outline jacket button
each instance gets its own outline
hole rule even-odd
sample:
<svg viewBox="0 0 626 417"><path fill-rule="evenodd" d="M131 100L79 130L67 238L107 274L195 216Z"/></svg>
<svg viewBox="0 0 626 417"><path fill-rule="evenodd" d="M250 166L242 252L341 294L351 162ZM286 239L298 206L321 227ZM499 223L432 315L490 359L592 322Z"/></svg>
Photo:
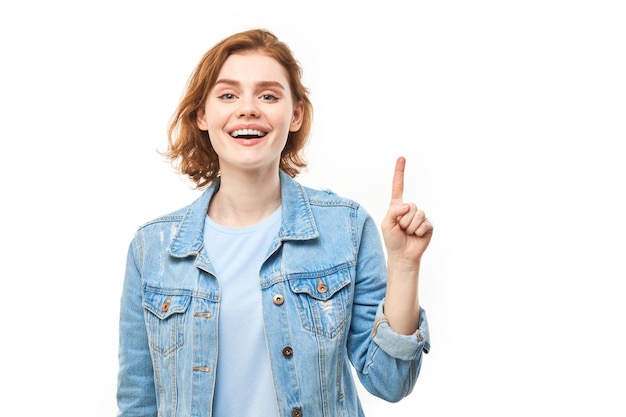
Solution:
<svg viewBox="0 0 626 417"><path fill-rule="evenodd" d="M282 349L282 353L285 358L289 358L292 357L293 353L293 349L289 346L287 346Z"/></svg>
<svg viewBox="0 0 626 417"><path fill-rule="evenodd" d="M274 294L273 300L274 304L280 306L278 305L282 305L284 302L284 298L282 294L276 294L275 296Z"/></svg>
<svg viewBox="0 0 626 417"><path fill-rule="evenodd" d="M292 411L291 416L294 417L302 417L302 410L299 408L294 408Z"/></svg>
<svg viewBox="0 0 626 417"><path fill-rule="evenodd" d="M168 311L171 304L172 296L169 296L166 302L161 306L161 310L162 312L166 312Z"/></svg>
<svg viewBox="0 0 626 417"><path fill-rule="evenodd" d="M328 290L328 286L323 282L321 278L318 278L318 282L317 291L320 293L326 293Z"/></svg>

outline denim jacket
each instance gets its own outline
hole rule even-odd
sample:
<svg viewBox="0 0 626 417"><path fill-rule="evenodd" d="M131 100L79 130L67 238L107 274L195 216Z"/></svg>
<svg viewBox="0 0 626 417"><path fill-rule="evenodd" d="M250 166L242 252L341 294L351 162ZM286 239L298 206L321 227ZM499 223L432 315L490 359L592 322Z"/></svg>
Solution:
<svg viewBox="0 0 626 417"><path fill-rule="evenodd" d="M411 393L419 373L423 352L427 353L430 345L425 311L421 311L418 331L411 336L397 334L389 326L383 314L386 279L386 263L378 229L369 214L358 204L328 191L316 191L303 186L281 171L282 223L260 271L263 317L280 417L363 416L351 370L351 363L364 387L375 396L394 402ZM155 416L170 417L178 416L210 417L217 361L217 320L220 310L220 282L203 247L203 225L211 197L219 187L219 177L197 200L187 207L147 223L139 228L129 247L126 270L121 299L118 391L119 417Z"/></svg>

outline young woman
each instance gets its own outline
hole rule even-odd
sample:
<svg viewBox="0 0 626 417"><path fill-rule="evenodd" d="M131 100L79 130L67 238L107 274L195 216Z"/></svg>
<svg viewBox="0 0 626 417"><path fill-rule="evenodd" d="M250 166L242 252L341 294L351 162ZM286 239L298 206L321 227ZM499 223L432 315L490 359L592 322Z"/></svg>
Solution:
<svg viewBox="0 0 626 417"><path fill-rule="evenodd" d="M419 373L423 353L430 349L426 317L418 302L419 263L432 235L432 226L417 205L402 202L405 158L397 158L389 209L381 226L387 253L387 264L375 222L359 204L328 191L318 191L302 186L293 179L306 164L301 155L312 124L312 107L301 79L301 70L288 47L267 30L251 30L229 36L207 52L194 71L171 124L168 157L205 192L191 205L140 226L130 245L121 302L118 395L119 416L283 416L363 416L352 374L351 365L367 391L389 401L397 401L410 393Z"/></svg>

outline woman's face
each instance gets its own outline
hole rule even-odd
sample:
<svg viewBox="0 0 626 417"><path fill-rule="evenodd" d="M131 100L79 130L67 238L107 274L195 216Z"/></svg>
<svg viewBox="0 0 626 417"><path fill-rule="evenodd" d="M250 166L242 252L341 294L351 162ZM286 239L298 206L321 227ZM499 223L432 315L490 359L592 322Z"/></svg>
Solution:
<svg viewBox="0 0 626 417"><path fill-rule="evenodd" d="M214 86L209 93L204 107L198 113L198 127L207 131L212 145L218 156L222 174L232 170L257 171L262 170L278 170L281 152L285 146L289 132L298 130L302 123L303 107L293 102L286 71L276 60L257 51L232 54L224 63Z"/></svg>

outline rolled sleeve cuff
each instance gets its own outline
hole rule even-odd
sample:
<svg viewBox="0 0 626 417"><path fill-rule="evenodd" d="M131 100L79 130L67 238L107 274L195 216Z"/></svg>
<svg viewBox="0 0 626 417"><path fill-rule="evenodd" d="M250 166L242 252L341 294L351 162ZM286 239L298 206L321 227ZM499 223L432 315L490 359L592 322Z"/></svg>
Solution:
<svg viewBox="0 0 626 417"><path fill-rule="evenodd" d="M425 310L420 307L420 316L418 328L414 334L410 335L403 335L396 332L390 327L387 319L383 313L384 299L378 307L372 333L372 339L383 351L392 357L403 360L412 360L419 356L422 352L427 353L430 351L430 338L427 319Z"/></svg>

